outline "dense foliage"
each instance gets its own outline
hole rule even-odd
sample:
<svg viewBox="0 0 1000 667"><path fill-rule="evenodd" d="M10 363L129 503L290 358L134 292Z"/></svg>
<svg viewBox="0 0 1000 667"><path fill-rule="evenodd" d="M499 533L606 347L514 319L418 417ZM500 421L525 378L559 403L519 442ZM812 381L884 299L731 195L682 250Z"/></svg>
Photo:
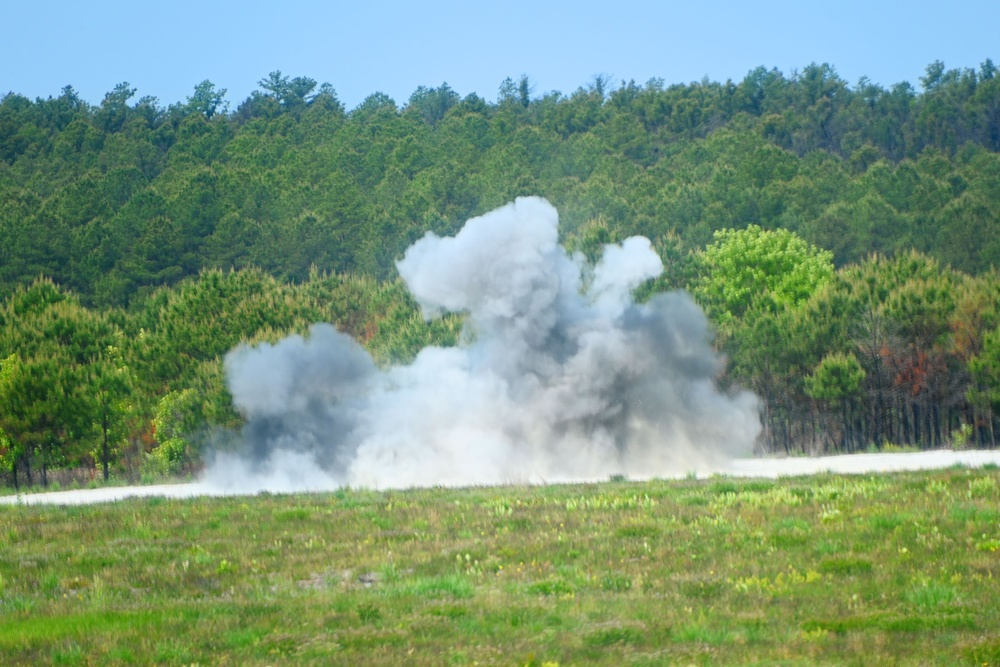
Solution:
<svg viewBox="0 0 1000 667"><path fill-rule="evenodd" d="M364 343L382 364L405 360L431 341L453 343L461 323L454 317L426 324L401 283L315 273L303 284L289 285L253 268L240 271L209 271L176 287L159 289L134 310L89 310L44 278L17 290L0 305L0 350L5 350L0 371L0 462L11 483L34 482L35 469L45 485L50 467L92 468L99 463L106 479L109 464L135 477L144 474L178 473L197 464L202 446L214 438L210 427L237 425L240 417L233 412L223 376L221 357L241 342L274 341L292 332L304 332L311 323L327 320Z"/></svg>
<svg viewBox="0 0 1000 667"><path fill-rule="evenodd" d="M731 359L727 382L749 385L763 398L764 449L857 448L893 442L935 447L954 438L993 443L1000 376L996 267L1000 265L1000 77L989 59L979 69L947 70L940 61L928 66L919 91L905 82L884 89L865 80L849 86L829 65L813 64L789 75L759 67L739 82L623 83L616 88L600 76L572 94L533 95L529 79L503 81L495 104L442 86L418 89L403 106L378 92L347 112L330 86L274 72L260 82L260 89L230 111L216 85L202 81L185 102L164 107L123 82L93 107L67 86L58 97L33 100L11 93L0 99L0 414L2 468L47 480L49 468L107 461L131 469L165 441L191 443L178 435L198 425L234 423L220 375L220 355L241 340L272 339L320 320L332 321L365 342L383 362L406 357L431 340L454 340L457 323L425 326L395 276L393 261L424 232L453 233L468 218L522 195L545 195L560 209L565 244L593 259L602 244L640 233L651 238L668 268L651 289L689 288L700 298L721 331L718 343ZM153 459L175 469L191 456L177 451Z"/></svg>

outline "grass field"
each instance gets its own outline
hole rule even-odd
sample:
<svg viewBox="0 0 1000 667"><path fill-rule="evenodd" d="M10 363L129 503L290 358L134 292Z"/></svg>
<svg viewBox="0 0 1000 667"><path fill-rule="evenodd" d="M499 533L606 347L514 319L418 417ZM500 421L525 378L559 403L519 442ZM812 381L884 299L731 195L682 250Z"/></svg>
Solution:
<svg viewBox="0 0 1000 667"><path fill-rule="evenodd" d="M329 494L172 500L151 498L75 507L0 506L0 665L275 665L296 664L341 665L1000 665L1000 471L990 467L870 476L816 476L772 481L721 479L380 492L348 489Z"/></svg>

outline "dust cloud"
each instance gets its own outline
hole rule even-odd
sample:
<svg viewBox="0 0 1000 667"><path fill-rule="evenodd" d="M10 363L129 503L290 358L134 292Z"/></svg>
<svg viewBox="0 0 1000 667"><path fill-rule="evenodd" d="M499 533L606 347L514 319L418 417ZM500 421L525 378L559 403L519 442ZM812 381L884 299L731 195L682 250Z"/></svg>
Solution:
<svg viewBox="0 0 1000 667"><path fill-rule="evenodd" d="M569 254L558 242L558 213L546 200L528 196L470 221L452 238L429 234L411 246L396 268L428 319L450 312L467 314L461 345L424 348L411 364L379 369L359 343L325 323L314 325L307 336L291 336L275 344L239 347L226 356L225 367L234 404L246 420L235 451L219 451L206 473L205 482L221 489L322 490L346 485L382 488L546 482L603 479L615 474L640 477L677 475L717 466L733 457L749 454L760 427L757 399L749 393L721 391L715 381L723 363L711 347L711 332L702 310L683 292L657 294L644 304L633 301L633 289L662 272L662 263L647 239L637 236L607 247L596 266L588 267L582 256Z"/></svg>

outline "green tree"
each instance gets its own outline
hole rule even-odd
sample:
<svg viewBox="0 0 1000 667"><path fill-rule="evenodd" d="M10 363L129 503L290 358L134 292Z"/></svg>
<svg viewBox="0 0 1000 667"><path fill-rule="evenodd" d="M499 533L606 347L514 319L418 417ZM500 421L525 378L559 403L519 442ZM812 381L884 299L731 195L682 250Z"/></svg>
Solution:
<svg viewBox="0 0 1000 667"><path fill-rule="evenodd" d="M794 409L796 389L794 385L795 362L790 338L792 309L804 303L811 295L830 281L833 275L832 254L807 243L788 230L765 231L754 224L743 230L721 230L715 234L715 241L695 257L696 276L692 283L693 293L719 331L718 345L728 353L733 380L751 387L762 399L763 439L766 447L773 446L780 426L797 417ZM783 437L785 449L790 447L790 438Z"/></svg>
<svg viewBox="0 0 1000 667"><path fill-rule="evenodd" d="M25 426L19 405L22 399L22 364L19 356L15 353L0 361L0 462L11 474L14 488L19 489L18 467L25 463L25 445L21 438L25 432Z"/></svg>
<svg viewBox="0 0 1000 667"><path fill-rule="evenodd" d="M123 336L118 332L116 344L107 345L102 354L90 364L87 370L91 395L94 403L95 425L99 442L98 454L95 458L101 462L104 481L109 480L109 468L113 459L120 455L122 446L136 428L137 408L134 395L135 379L123 356Z"/></svg>
<svg viewBox="0 0 1000 667"><path fill-rule="evenodd" d="M127 103L135 94L137 89L130 86L128 82L123 82L116 85L114 89L106 94L99 108L95 114L95 122L106 132L116 132L123 127L131 110Z"/></svg>
<svg viewBox="0 0 1000 667"><path fill-rule="evenodd" d="M211 81L206 79L195 86L193 95L187 98L187 108L196 113L200 113L210 119L218 113L226 114L227 109L227 105L224 100L227 90L225 89L217 89Z"/></svg>
<svg viewBox="0 0 1000 667"><path fill-rule="evenodd" d="M408 108L419 114L427 124L434 126L444 119L447 112L459 102L460 96L449 87L447 83L443 83L439 88L428 88L421 86L410 96L408 103Z"/></svg>
<svg viewBox="0 0 1000 667"><path fill-rule="evenodd" d="M806 394L811 397L841 411L840 430L841 445L849 450L854 439L849 431L851 420L850 409L855 399L859 397L865 376L865 372L855 356L851 353L834 352L825 356L811 373L805 377L804 385Z"/></svg>
<svg viewBox="0 0 1000 667"><path fill-rule="evenodd" d="M81 433L79 405L74 396L74 386L67 370L51 358L31 359L25 362L15 355L5 359L4 386L0 393L0 400L4 401L3 414L0 418L0 428L23 454L22 458L29 484L32 483L31 468L35 465L40 471L42 485L48 486L48 471L73 457L67 449Z"/></svg>
<svg viewBox="0 0 1000 667"><path fill-rule="evenodd" d="M833 277L832 253L808 244L794 233L786 230L767 231L756 225L751 225L743 230L726 229L715 233L715 241L697 256L699 274L691 286L695 297L706 309L712 321L724 331L738 325L737 321L751 309L774 311L782 307L799 304Z"/></svg>
<svg viewBox="0 0 1000 667"><path fill-rule="evenodd" d="M188 439L198 427L201 416L197 394L192 388L178 391L172 391L162 396L157 405L153 422L158 446L153 452L153 457L162 473L177 474L197 455Z"/></svg>
<svg viewBox="0 0 1000 667"><path fill-rule="evenodd" d="M309 77L299 77L291 78L283 75L279 70L271 72L266 78L259 80L258 85L277 101L285 110L300 110L311 102L310 94L316 88L317 82Z"/></svg>
<svg viewBox="0 0 1000 667"><path fill-rule="evenodd" d="M48 484L48 470L55 467L88 465L89 454L86 445L92 436L94 424L100 421L96 414L97 405L90 378L105 349L115 340L115 326L101 314L83 308L72 296L64 294L50 281L40 280L28 288L17 291L7 299L0 311L0 352L7 360L2 428L9 438L23 448L22 462L29 477L31 465L40 470L42 483Z"/></svg>
<svg viewBox="0 0 1000 667"><path fill-rule="evenodd" d="M994 423L994 416L1000 409L1000 326L985 335L982 352L970 359L968 365L973 381L968 391L970 401L987 416L986 422L989 430L989 443L995 447L997 441Z"/></svg>

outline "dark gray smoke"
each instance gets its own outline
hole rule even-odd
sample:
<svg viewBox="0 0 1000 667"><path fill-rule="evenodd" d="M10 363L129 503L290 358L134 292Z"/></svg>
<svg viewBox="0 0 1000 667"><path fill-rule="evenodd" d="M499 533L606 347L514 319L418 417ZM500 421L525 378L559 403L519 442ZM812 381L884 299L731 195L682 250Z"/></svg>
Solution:
<svg viewBox="0 0 1000 667"><path fill-rule="evenodd" d="M760 428L756 398L747 393L726 394L715 388L720 362L712 349L707 321L698 306L684 293L659 294L645 304L634 304L631 290L662 271L662 264L646 238L634 237L607 248L592 272L557 244L558 213L545 199L522 197L513 203L471 221L452 239L429 234L409 248L397 269L429 319L447 312L467 312L465 343L455 348L426 347L410 365L379 370L359 344L325 324L315 325L307 338L292 336L274 345L241 346L226 356L225 364L234 403L246 419L241 455L219 456L207 477L215 484L285 490L352 485L390 487L604 479L615 472L633 476L680 474L750 451Z"/></svg>

